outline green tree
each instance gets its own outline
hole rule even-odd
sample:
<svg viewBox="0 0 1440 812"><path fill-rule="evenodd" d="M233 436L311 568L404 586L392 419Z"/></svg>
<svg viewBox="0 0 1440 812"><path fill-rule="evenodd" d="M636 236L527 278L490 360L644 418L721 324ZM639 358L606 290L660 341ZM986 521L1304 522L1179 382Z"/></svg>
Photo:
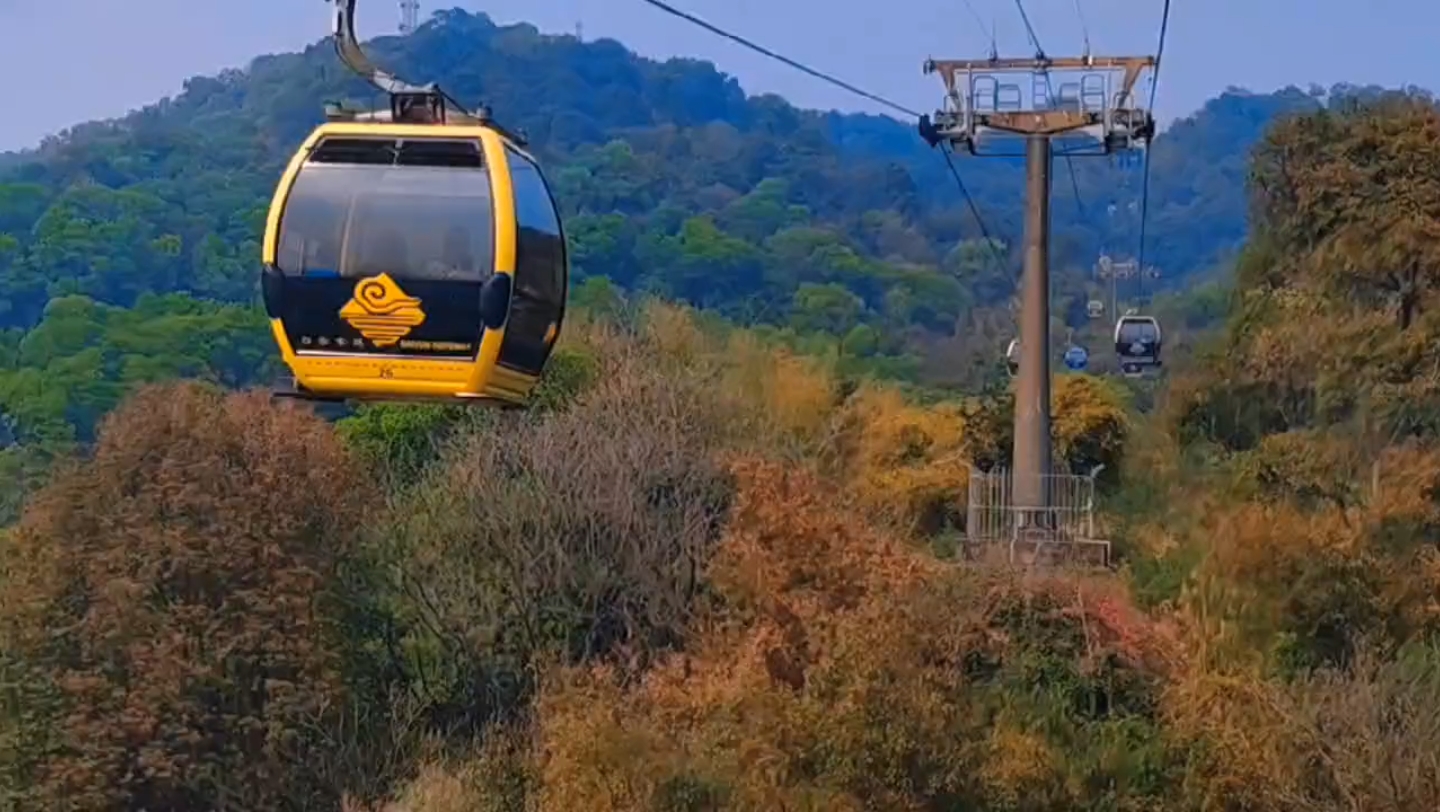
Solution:
<svg viewBox="0 0 1440 812"><path fill-rule="evenodd" d="M864 301L844 287L833 283L821 285L810 283L802 283L795 293L790 322L799 330L844 335L856 326L865 311Z"/></svg>

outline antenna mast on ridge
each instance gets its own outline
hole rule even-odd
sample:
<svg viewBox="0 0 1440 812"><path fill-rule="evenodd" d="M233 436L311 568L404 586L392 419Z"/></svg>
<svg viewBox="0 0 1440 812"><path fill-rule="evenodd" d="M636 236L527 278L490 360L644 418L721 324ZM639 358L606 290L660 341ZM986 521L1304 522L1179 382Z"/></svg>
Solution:
<svg viewBox="0 0 1440 812"><path fill-rule="evenodd" d="M399 4L400 10L400 17L399 32L403 35L410 35L417 29L419 20L419 0L400 0Z"/></svg>

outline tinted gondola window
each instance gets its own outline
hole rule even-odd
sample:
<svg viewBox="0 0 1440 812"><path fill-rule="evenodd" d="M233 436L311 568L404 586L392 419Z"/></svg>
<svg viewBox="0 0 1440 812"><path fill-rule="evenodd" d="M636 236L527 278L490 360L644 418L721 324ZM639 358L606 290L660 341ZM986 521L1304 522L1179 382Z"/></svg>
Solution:
<svg viewBox="0 0 1440 812"><path fill-rule="evenodd" d="M1157 331L1154 325L1148 322L1126 322L1121 325L1120 340L1124 342L1137 342L1148 343L1155 342L1158 337Z"/></svg>
<svg viewBox="0 0 1440 812"><path fill-rule="evenodd" d="M543 367L550 349L544 340L553 326L557 327L562 317L568 280L565 243L554 201L538 168L530 159L510 149L508 153L515 198L517 226L517 275L505 345L500 359L505 365L536 373Z"/></svg>
<svg viewBox="0 0 1440 812"><path fill-rule="evenodd" d="M285 275L358 278L387 273L398 279L482 281L493 273L493 212L489 176L481 161L478 141L367 139L333 139L322 143L298 174L282 216L277 266Z"/></svg>
<svg viewBox="0 0 1440 812"><path fill-rule="evenodd" d="M517 224L522 238L530 243L530 247L538 252L532 259L536 262L535 271L524 283L537 298L556 308L563 304L566 283L565 248L559 217L550 193L537 167L529 159L511 151L511 169L516 201Z"/></svg>

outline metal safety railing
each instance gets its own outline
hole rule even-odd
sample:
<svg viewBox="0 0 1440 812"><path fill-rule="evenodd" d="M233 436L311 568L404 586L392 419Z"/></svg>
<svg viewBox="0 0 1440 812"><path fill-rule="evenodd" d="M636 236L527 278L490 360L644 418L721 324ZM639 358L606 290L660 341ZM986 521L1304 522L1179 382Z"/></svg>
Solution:
<svg viewBox="0 0 1440 812"><path fill-rule="evenodd" d="M1017 500L1015 475L1005 467L984 471L971 467L964 536L968 555L992 555L998 550L1013 563L1027 563L1042 560L1079 559L1102 565L1108 564L1110 543L1097 537L1095 517L1095 475L1049 474L1040 478L1047 497L1038 504L1022 504ZM1022 492L1034 494L1037 489L1026 488Z"/></svg>

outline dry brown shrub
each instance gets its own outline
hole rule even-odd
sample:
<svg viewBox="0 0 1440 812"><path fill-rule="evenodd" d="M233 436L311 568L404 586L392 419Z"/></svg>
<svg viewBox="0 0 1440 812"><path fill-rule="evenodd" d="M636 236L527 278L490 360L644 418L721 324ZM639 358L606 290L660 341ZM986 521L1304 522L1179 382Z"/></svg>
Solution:
<svg viewBox="0 0 1440 812"><path fill-rule="evenodd" d="M1440 797L1440 682L1440 655L1432 648L1417 646L1401 652L1397 659L1387 659L1368 649L1361 651L1348 671L1323 671L1306 677L1292 688L1286 708L1288 726L1313 747L1307 762L1306 789L1315 809L1347 810L1352 809L1418 810L1432 808Z"/></svg>
<svg viewBox="0 0 1440 812"><path fill-rule="evenodd" d="M26 764L34 804L47 809L204 808L287 809L336 803L340 790L316 748L344 700L340 661L328 619L340 562L367 512L365 484L323 422L295 409L273 409L264 394L224 396L191 384L142 389L104 422L93 459L65 472L36 496L13 534L0 610L7 656L18 659L24 685L9 718L25 714L8 742L10 767Z"/></svg>
<svg viewBox="0 0 1440 812"><path fill-rule="evenodd" d="M1121 694L1153 678L1175 654L1173 642L1131 605L1118 583L974 572L945 566L905 544L873 530L809 474L751 459L733 462L738 490L730 524L709 573L724 601L686 653L667 656L637 686L609 668L569 669L552 675L538 705L543 809L873 809L990 808L1069 809L1084 804L1090 783L1126 789L1124 780L1103 765L1128 745L1110 740L1087 766L1074 766L1060 743L1083 726L1052 739L1024 696L1034 658L1058 657ZM995 668L1021 682L1000 688Z"/></svg>
<svg viewBox="0 0 1440 812"><path fill-rule="evenodd" d="M630 362L612 360L642 357L646 368L709 390L710 407L726 415L717 430L717 446L739 451L755 451L817 469L848 483L868 515L910 532L932 534L962 516L971 459L1006 445L1003 427L967 420L961 402L921 406L912 404L896 389L871 383L842 401L838 378L828 363L768 347L747 333L706 330L689 310L657 302L647 307L632 335L601 325L588 325L583 335L575 337L607 365L604 377L623 377ZM1087 376L1067 376L1056 385L1056 453L1089 469L1101 463L1114 467L1120 461L1130 427L1123 406L1109 386Z"/></svg>
<svg viewBox="0 0 1440 812"><path fill-rule="evenodd" d="M1311 431L1268 436L1245 459L1240 473L1264 501L1235 503L1212 500L1206 532L1208 555L1181 606L1191 656L1166 693L1164 705L1171 736L1201 743L1184 783L1187 802L1201 809L1337 810L1426 808L1418 799L1434 797L1436 719L1431 694L1440 688L1433 661L1423 667L1388 659L1404 642L1433 635L1440 570L1431 540L1440 524L1440 456L1416 444L1367 451L1366 438Z"/></svg>
<svg viewBox="0 0 1440 812"><path fill-rule="evenodd" d="M1182 680L1166 697L1168 735L1198 744L1197 755L1186 771L1182 791L1189 808L1204 810L1258 809L1299 811L1306 808L1299 767L1310 742L1297 739L1285 724L1279 705L1283 700L1283 692L1257 672L1225 673L1203 672Z"/></svg>
<svg viewBox="0 0 1440 812"><path fill-rule="evenodd" d="M1360 504L1369 482L1364 473L1366 452L1352 439L1320 431L1304 430L1268 435L1243 458L1240 472L1243 478L1257 490L1256 496L1265 501L1286 500L1302 508L1325 506L1345 510Z"/></svg>
<svg viewBox="0 0 1440 812"><path fill-rule="evenodd" d="M737 497L724 542L709 571L711 581L730 605L762 608L772 601L787 601L802 618L856 607L872 591L914 584L924 571L942 565L871 529L849 511L836 511L836 495L811 475L752 458L741 458L732 463L731 470L737 479Z"/></svg>
<svg viewBox="0 0 1440 812"><path fill-rule="evenodd" d="M528 732L521 726L497 726L487 732L479 747L466 758L430 758L423 761L416 776L390 804L367 805L350 798L341 812L522 812L535 806L530 801L532 791L534 759Z"/></svg>
<svg viewBox="0 0 1440 812"><path fill-rule="evenodd" d="M1265 588L1283 588L1294 583L1298 570L1324 561L1341 566L1363 552L1361 534L1345 517L1332 510L1304 511L1288 503L1275 504L1243 504L1215 517L1214 542L1207 565L1219 576L1233 583L1256 585Z"/></svg>
<svg viewBox="0 0 1440 812"><path fill-rule="evenodd" d="M1440 564L1432 540L1440 527L1440 453L1412 444L1367 454L1355 440L1320 432L1294 432L1269 436L1243 459L1241 482L1262 501L1218 503L1213 500L1205 528L1207 556L1199 571L1218 601L1213 610L1233 622L1246 647L1288 658L1297 645L1310 652L1290 665L1304 666L1343 663L1357 639L1374 636L1393 647L1415 636L1434 633L1440 620L1440 603L1434 598L1440 583Z"/></svg>
<svg viewBox="0 0 1440 812"><path fill-rule="evenodd" d="M1432 99L1391 99L1377 103L1347 104L1279 124L1257 151L1254 169L1257 236L1240 267L1240 288L1223 350L1214 354L1209 370L1174 393L1172 419L1182 441L1202 439L1245 453L1238 461L1243 495L1222 492L1201 542L1210 553L1182 607L1192 656L1164 703L1173 734L1205 742L1187 778L1187 805L1200 809L1357 810L1431 809L1437 806L1437 675L1434 641L1440 565L1433 542L1440 531L1440 455L1402 437L1435 437L1435 420L1434 221L1416 201L1436 198L1434 163L1438 117Z"/></svg>
<svg viewBox="0 0 1440 812"><path fill-rule="evenodd" d="M1305 744L1292 739L1283 722L1283 691L1266 674L1264 652L1254 643L1253 632L1236 610L1254 599L1212 569L1203 569L1187 589L1176 615L1185 657L1163 694L1161 707L1168 736L1195 744L1194 757L1184 773L1181 789L1188 807L1200 810L1263 809L1294 810L1300 781L1295 755Z"/></svg>
<svg viewBox="0 0 1440 812"><path fill-rule="evenodd" d="M712 427L716 441L727 448L759 450L800 462L818 452L829 440L836 412L841 405L838 382L829 364L816 358L802 357L763 344L747 331L707 329L693 310L662 302L651 302L644 307L631 330L603 322L590 322L567 334L573 343L601 361L603 378L620 378L638 369L647 375L660 375L682 387L696 387L706 390L706 409L725 416Z"/></svg>
<svg viewBox="0 0 1440 812"><path fill-rule="evenodd" d="M406 617L417 629L412 649L426 691L469 726L523 702L536 658L553 652L569 663L596 657L631 658L640 666L653 649L678 643L702 588L701 573L721 526L728 498L727 478L711 459L726 437L727 404L713 396L704 380L668 374L644 348L617 342L598 381L566 412L502 423L462 440L439 469L403 506L388 543L399 575Z"/></svg>
<svg viewBox="0 0 1440 812"><path fill-rule="evenodd" d="M832 511L811 478L774 464L743 460L734 464L738 490L726 539L709 572L735 625L719 619L693 651L652 670L638 690L627 690L614 672L606 668L557 675L540 705L544 740L544 808L647 809L681 792L710 794L729 808L862 809L839 788L797 786L795 746L812 737L809 727L820 720L819 706L795 707L795 692L803 686L835 619L867 599L871 591L915 578L923 560L902 546L865 529L851 517Z"/></svg>
<svg viewBox="0 0 1440 812"><path fill-rule="evenodd" d="M1433 637L1440 629L1440 551L1433 542L1440 532L1440 450L1409 443L1384 449L1370 466L1361 485L1366 500L1359 520L1382 587L1381 598L1390 639L1401 641L1416 637Z"/></svg>
<svg viewBox="0 0 1440 812"><path fill-rule="evenodd" d="M1193 667L1176 679L1164 698L1169 735L1199 743L1185 776L1182 795L1188 808L1204 810L1262 809L1284 812L1429 809L1440 793L1440 717L1433 710L1440 701L1440 659L1433 648L1414 645L1392 659L1362 644L1344 669L1325 669L1305 674L1288 684L1269 676L1257 664L1197 656ZM1209 639L1193 638L1199 646L1225 646L1226 628L1211 628Z"/></svg>
<svg viewBox="0 0 1440 812"><path fill-rule="evenodd" d="M1395 666L1379 664L1365 640L1374 637L1386 651L1433 624L1435 572L1411 525L1430 526L1436 509L1432 496L1437 468L1434 459L1413 449L1387 451L1373 481L1342 483L1317 459L1349 458L1326 443L1313 448L1292 437L1267 444L1266 471L1275 491L1289 494L1287 501L1222 507L1210 525L1211 551L1183 605L1192 663L1168 690L1165 705L1172 736L1204 743L1186 779L1186 796L1202 809L1261 808L1282 810L1419 808L1393 804L1385 797L1403 797L1433 778L1429 762L1419 758L1436 731L1416 719L1384 730L1372 715L1382 689L1403 698L1394 683L1376 686ZM1382 740L1412 789L1379 788L1380 778L1365 772ZM1293 686L1274 678L1275 666L1303 672ZM1405 691L1432 691L1434 684L1406 687ZM1310 667L1337 665L1307 676Z"/></svg>
<svg viewBox="0 0 1440 812"><path fill-rule="evenodd" d="M691 308L657 301L653 301L646 306L640 320L640 334L646 342L661 350L661 354L673 365L682 369L701 361L713 361L720 345L719 337L703 330Z"/></svg>

